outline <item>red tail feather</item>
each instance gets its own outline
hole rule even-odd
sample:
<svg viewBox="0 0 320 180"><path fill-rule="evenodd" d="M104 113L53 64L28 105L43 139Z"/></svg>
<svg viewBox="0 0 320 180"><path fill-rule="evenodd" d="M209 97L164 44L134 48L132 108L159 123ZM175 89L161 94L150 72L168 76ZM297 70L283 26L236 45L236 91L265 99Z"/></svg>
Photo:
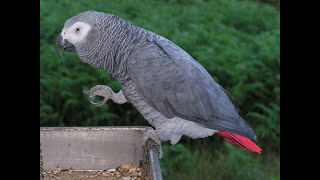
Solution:
<svg viewBox="0 0 320 180"><path fill-rule="evenodd" d="M235 134L227 132L218 132L217 135L221 136L227 141L230 143L235 145L241 148L246 148L254 152L256 152L260 154L262 150L253 142L249 139L245 137Z"/></svg>

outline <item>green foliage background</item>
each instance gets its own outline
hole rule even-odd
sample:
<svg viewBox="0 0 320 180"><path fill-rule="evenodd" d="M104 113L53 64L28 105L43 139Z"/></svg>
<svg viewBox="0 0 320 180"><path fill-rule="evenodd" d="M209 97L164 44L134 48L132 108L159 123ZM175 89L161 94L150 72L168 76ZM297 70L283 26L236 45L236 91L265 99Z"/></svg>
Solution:
<svg viewBox="0 0 320 180"><path fill-rule="evenodd" d="M137 26L153 31L169 39L181 47L202 64L215 79L221 85L231 93L240 108L240 113L256 131L258 139L258 144L263 150L262 156L245 150L239 149L225 142L219 137L213 136L208 138L195 140L184 137L178 145L172 146L165 142L163 144L164 158L160 161L164 179L280 179L280 83L280 17L278 0L148 0L97 0L93 1L83 0L69 0L51 1L40 0L40 126L72 126L149 125L138 112L130 104L118 105L111 102L100 108L91 105L87 98L82 92L98 84L106 84L116 91L121 89L120 84L102 70L98 70L80 61L75 54L63 53L64 60L59 59L54 50L55 38L60 32L66 19L81 11L92 10L100 11L114 14L131 21Z"/></svg>

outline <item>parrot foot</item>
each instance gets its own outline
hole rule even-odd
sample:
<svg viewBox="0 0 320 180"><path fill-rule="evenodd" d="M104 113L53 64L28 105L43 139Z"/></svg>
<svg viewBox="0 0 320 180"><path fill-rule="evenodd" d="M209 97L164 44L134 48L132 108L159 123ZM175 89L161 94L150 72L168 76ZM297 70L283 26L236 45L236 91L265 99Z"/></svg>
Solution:
<svg viewBox="0 0 320 180"><path fill-rule="evenodd" d="M93 104L99 107L100 107L106 103L108 99L112 99L114 103L121 104L122 104L128 101L127 100L124 95L121 89L118 93L116 93L109 87L104 85L97 85L93 87L88 91L83 91L85 94L89 96L89 101ZM94 99L97 95L98 96L104 97L104 99L98 102L95 102Z"/></svg>
<svg viewBox="0 0 320 180"><path fill-rule="evenodd" d="M161 142L160 139L159 139L157 134L155 130L151 129L149 129L145 134L142 140L143 145L148 145L148 140L152 140L155 142L151 144L153 145L151 146L156 146L157 150L158 150L159 158L163 158L162 157L163 152L162 154Z"/></svg>
<svg viewBox="0 0 320 180"><path fill-rule="evenodd" d="M181 138L183 136L181 135L173 135L170 139L170 143L173 145L177 144Z"/></svg>

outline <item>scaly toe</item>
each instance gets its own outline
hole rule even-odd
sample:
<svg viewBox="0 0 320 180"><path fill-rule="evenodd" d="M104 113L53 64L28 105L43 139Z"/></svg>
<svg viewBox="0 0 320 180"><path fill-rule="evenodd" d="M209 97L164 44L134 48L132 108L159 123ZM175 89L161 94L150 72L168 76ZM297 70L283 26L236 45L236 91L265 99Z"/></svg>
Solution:
<svg viewBox="0 0 320 180"><path fill-rule="evenodd" d="M106 99L104 97L104 99L97 103L96 102L96 106L100 107L104 105L106 103Z"/></svg>

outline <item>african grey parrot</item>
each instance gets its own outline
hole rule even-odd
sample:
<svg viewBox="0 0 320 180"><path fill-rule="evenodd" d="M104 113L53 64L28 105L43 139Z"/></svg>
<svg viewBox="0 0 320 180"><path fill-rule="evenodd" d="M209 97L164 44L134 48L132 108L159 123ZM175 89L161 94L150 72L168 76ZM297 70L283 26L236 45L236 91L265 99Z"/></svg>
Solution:
<svg viewBox="0 0 320 180"><path fill-rule="evenodd" d="M170 141L172 145L177 143L183 135L193 138L202 138L210 136L216 133L229 142L241 148L247 148L254 152L261 153L261 149L256 144L256 136L253 130L238 113L238 109L229 93L217 83L203 67L186 52L172 42L161 36L147 30L135 26L130 22L115 15L93 11L85 11L72 17L66 21L63 28L56 41L56 51L61 56L62 49L71 52L76 52L81 60L97 68L102 68L120 82L122 90L115 94L108 86L98 85L87 92L92 103L92 98L98 95L106 98L95 105L101 106L110 98L116 103L130 102L156 130L158 136L161 141Z"/></svg>

